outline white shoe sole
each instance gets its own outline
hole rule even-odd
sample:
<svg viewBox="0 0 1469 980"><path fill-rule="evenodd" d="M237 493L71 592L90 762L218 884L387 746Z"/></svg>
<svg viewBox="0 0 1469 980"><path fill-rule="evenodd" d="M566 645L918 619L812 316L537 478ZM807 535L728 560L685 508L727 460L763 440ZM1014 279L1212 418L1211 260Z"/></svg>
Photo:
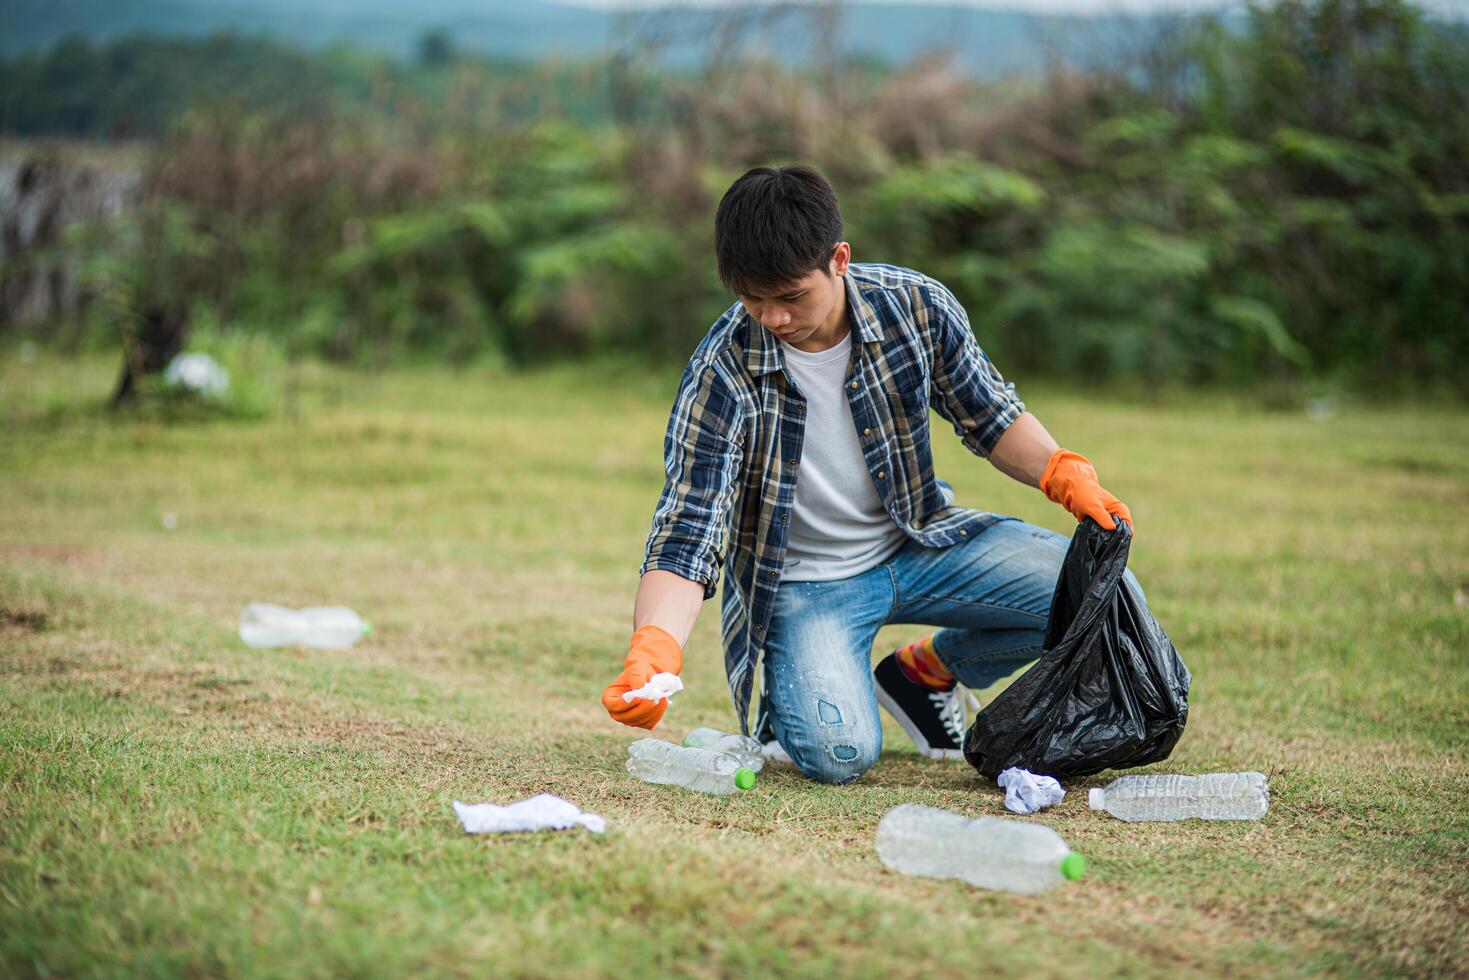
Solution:
<svg viewBox="0 0 1469 980"><path fill-rule="evenodd" d="M952 749L934 748L924 737L919 729L879 684L874 684L877 701L894 719L917 746L919 754L931 759L942 760L960 760L964 758L962 749Z"/></svg>
<svg viewBox="0 0 1469 980"><path fill-rule="evenodd" d="M762 745L761 753L763 758L769 761L779 762L793 765L793 761L777 741L770 741Z"/></svg>

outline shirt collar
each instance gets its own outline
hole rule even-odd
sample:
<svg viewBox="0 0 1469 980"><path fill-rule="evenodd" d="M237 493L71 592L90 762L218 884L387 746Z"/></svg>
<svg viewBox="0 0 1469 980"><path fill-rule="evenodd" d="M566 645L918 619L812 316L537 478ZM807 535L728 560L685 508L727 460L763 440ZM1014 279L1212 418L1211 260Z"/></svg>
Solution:
<svg viewBox="0 0 1469 980"><path fill-rule="evenodd" d="M747 311L742 311L747 339L745 357L746 366L752 376L759 376L781 370L784 365L784 357L778 340L751 317ZM866 344L883 340L884 333L875 309L862 293L853 270L850 265L844 277L848 312L856 342Z"/></svg>

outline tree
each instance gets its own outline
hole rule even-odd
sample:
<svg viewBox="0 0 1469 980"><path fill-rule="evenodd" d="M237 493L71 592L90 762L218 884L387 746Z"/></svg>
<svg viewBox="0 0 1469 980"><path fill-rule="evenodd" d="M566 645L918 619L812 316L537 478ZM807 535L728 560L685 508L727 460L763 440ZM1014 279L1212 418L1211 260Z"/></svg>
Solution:
<svg viewBox="0 0 1469 980"><path fill-rule="evenodd" d="M424 33L419 39L417 59L420 65L429 68L442 67L454 61L455 53L452 37L444 28L435 28Z"/></svg>

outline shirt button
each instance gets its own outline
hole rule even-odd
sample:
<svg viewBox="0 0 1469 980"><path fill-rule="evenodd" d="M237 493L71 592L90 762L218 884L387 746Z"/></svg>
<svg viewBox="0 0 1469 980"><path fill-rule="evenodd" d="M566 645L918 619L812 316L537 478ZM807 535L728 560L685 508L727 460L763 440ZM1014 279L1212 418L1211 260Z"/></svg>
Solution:
<svg viewBox="0 0 1469 980"><path fill-rule="evenodd" d="M878 476L879 479L885 478L886 474L885 471L879 471Z"/></svg>
<svg viewBox="0 0 1469 980"><path fill-rule="evenodd" d="M967 536L967 530L962 530L962 529L958 531L959 536Z"/></svg>
<svg viewBox="0 0 1469 980"><path fill-rule="evenodd" d="M792 466L793 467L797 465L797 460L794 458L790 458L787 462L788 466Z"/></svg>
<svg viewBox="0 0 1469 980"><path fill-rule="evenodd" d="M782 523L788 523L789 519L789 513L787 512L781 514L780 519Z"/></svg>
<svg viewBox="0 0 1469 980"><path fill-rule="evenodd" d="M769 577L774 578L777 576L777 572L775 570L771 570L767 573Z"/></svg>
<svg viewBox="0 0 1469 980"><path fill-rule="evenodd" d="M873 431L869 428L864 428L863 433L864 436L870 436Z"/></svg>
<svg viewBox="0 0 1469 980"><path fill-rule="evenodd" d="M756 632L761 632L764 628L758 624L753 627Z"/></svg>
<svg viewBox="0 0 1469 980"><path fill-rule="evenodd" d="M849 386L853 390L857 389L859 385L857 381L852 381Z"/></svg>

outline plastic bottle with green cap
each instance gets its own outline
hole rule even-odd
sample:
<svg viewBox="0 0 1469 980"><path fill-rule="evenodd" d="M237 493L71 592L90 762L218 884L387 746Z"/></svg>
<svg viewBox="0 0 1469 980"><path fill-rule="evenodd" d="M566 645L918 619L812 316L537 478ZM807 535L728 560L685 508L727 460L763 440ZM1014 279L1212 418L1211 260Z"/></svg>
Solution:
<svg viewBox="0 0 1469 980"><path fill-rule="evenodd" d="M240 624L240 637L248 645L255 648L272 648L299 644L311 648L337 650L347 649L372 632L372 624L347 607L311 607L298 610L265 603L249 603L242 612Z"/></svg>
<svg viewBox="0 0 1469 980"><path fill-rule="evenodd" d="M681 786L694 791L717 795L722 795L752 788L756 781L756 773L731 754L698 748L681 746L651 738L645 738L630 744L626 767L628 772L643 782Z"/></svg>
<svg viewBox="0 0 1469 980"><path fill-rule="evenodd" d="M994 817L969 818L943 809L917 804L903 804L888 811L878 824L876 844L879 858L886 867L904 874L938 878L958 878L980 888L1024 894L1040 894L1068 880L1082 879L1087 865L1082 855L1072 852L1062 837L1050 828L1034 823Z"/></svg>
<svg viewBox="0 0 1469 980"><path fill-rule="evenodd" d="M706 749L719 752L727 752L737 757L743 766L757 773L763 768L764 760L760 742L753 738L735 733L727 733L713 728L701 727L689 732L682 741L684 746Z"/></svg>

